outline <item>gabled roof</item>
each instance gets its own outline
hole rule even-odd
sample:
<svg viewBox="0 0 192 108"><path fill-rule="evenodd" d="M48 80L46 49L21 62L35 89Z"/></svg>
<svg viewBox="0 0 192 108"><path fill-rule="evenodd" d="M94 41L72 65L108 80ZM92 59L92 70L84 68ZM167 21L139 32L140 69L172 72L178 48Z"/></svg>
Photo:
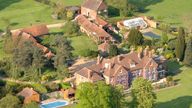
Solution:
<svg viewBox="0 0 192 108"><path fill-rule="evenodd" d="M82 15L78 15L76 18L77 21L80 26L81 26L88 31L92 33L92 35L95 35L99 37L111 38L112 41L112 36L106 32L106 31L99 27L95 24L89 21L86 17Z"/></svg>
<svg viewBox="0 0 192 108"><path fill-rule="evenodd" d="M83 7L93 10L98 10L103 1L104 0L85 0L83 4L82 3L82 7Z"/></svg>
<svg viewBox="0 0 192 108"><path fill-rule="evenodd" d="M22 91L18 93L19 96L23 96L25 98L29 97L33 95L38 94L37 92L32 89L34 88L29 88L27 87L22 90Z"/></svg>
<svg viewBox="0 0 192 108"><path fill-rule="evenodd" d="M104 71L104 75L108 76L109 77L113 77L119 74L127 74L128 70L126 69L122 66L118 64L112 64L108 66L110 67L108 69L107 67Z"/></svg>
<svg viewBox="0 0 192 108"><path fill-rule="evenodd" d="M102 27L107 25L109 23L99 17L96 17L95 22L97 24L100 26L102 26Z"/></svg>
<svg viewBox="0 0 192 108"><path fill-rule="evenodd" d="M84 67L84 68L77 72L75 73L78 74L94 82L97 81L103 80L103 77L100 76L98 72L92 70L86 67Z"/></svg>
<svg viewBox="0 0 192 108"><path fill-rule="evenodd" d="M114 57L110 59L104 59L102 62L103 67L105 64L105 63L118 65L122 66L128 70L132 71L148 67L157 67L158 65L153 59L153 58L146 56L145 56L141 58L140 59L138 55L140 55L136 52L134 51L132 52L128 53L130 54L121 55ZM133 67L131 67L132 62L134 64L136 65ZM116 68L115 66L114 68Z"/></svg>
<svg viewBox="0 0 192 108"><path fill-rule="evenodd" d="M20 31L25 32L35 37L45 35L49 33L49 31L46 25L35 25L27 28L25 28Z"/></svg>

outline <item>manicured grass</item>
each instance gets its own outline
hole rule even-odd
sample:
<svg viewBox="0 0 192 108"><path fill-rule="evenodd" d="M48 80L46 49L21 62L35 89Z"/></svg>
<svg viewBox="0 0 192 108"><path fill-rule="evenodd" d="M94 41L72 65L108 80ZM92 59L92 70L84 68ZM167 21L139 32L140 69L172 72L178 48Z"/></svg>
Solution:
<svg viewBox="0 0 192 108"><path fill-rule="evenodd" d="M88 49L92 50L97 51L97 46L95 42L94 44L94 41L87 36L83 35L84 36L80 36L69 38L69 40L71 40L72 47L74 48L73 54L76 56L78 56L82 54L82 52L86 50L87 49Z"/></svg>
<svg viewBox="0 0 192 108"><path fill-rule="evenodd" d="M192 108L192 76L192 68L186 67L181 67L180 70L180 72L175 76L174 77L175 80L178 81L179 85L175 87L162 90L158 92L157 93L157 100L156 107L154 108ZM176 69L180 66L179 65L175 63L170 63L169 66L171 70L178 70Z"/></svg>
<svg viewBox="0 0 192 108"><path fill-rule="evenodd" d="M3 41L1 37L0 40L0 58L1 60L4 56L5 58L5 54L3 50Z"/></svg>
<svg viewBox="0 0 192 108"><path fill-rule="evenodd" d="M81 5L82 4L84 0L61 0L64 4L66 6L77 5ZM51 0L54 1L59 1L57 0Z"/></svg>
<svg viewBox="0 0 192 108"><path fill-rule="evenodd" d="M192 5L192 0L159 0L159 2L157 2L157 3L153 5L148 5L150 6L146 7L147 12L144 13L144 15L150 15L155 17L156 18L166 22L178 25L191 26L192 22L192 16L191 12L192 8L191 3Z"/></svg>
<svg viewBox="0 0 192 108"><path fill-rule="evenodd" d="M0 0L0 30L4 30L7 24L4 20L4 19L8 19L10 22L12 26L12 29L24 27L29 26L32 24L37 24L42 23L49 24L54 23L63 22L63 20L55 20L51 18L51 14L53 11L50 6L34 1L36 0ZM81 4L83 0L60 0L63 1L65 5L79 5ZM57 0L51 0L54 1L59 1Z"/></svg>

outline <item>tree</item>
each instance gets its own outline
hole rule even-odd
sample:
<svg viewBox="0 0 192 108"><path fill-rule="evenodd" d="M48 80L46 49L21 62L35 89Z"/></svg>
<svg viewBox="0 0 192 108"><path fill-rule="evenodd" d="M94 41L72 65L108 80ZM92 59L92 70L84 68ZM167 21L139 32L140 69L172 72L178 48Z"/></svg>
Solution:
<svg viewBox="0 0 192 108"><path fill-rule="evenodd" d="M64 29L63 31L65 35L78 35L79 29L79 27L76 22L69 21L65 24Z"/></svg>
<svg viewBox="0 0 192 108"><path fill-rule="evenodd" d="M142 45L144 41L144 38L142 34L139 30L135 29L131 29L129 35L128 36L128 40L129 44L136 46L138 45Z"/></svg>
<svg viewBox="0 0 192 108"><path fill-rule="evenodd" d="M81 83L78 87L76 95L79 100L79 102L78 107L81 108L121 108L122 106L122 102L124 98L124 95L122 93L122 88L117 88L110 85L106 85L105 82L98 82L94 84L92 83L88 83L88 82L86 83Z"/></svg>
<svg viewBox="0 0 192 108"><path fill-rule="evenodd" d="M20 108L21 104L20 100L15 96L11 95L12 94L8 94L0 100L0 108Z"/></svg>
<svg viewBox="0 0 192 108"><path fill-rule="evenodd" d="M141 77L140 77L138 78L137 78L133 81L131 89L132 93L133 100L134 104L134 108L153 108L154 106L155 99L156 97L154 91L153 93L153 88L151 82Z"/></svg>
<svg viewBox="0 0 192 108"><path fill-rule="evenodd" d="M185 33L184 28L180 27L179 29L179 33L177 39L176 48L175 53L176 51L176 57L181 61L183 61L185 49Z"/></svg>
<svg viewBox="0 0 192 108"><path fill-rule="evenodd" d="M162 30L162 32L161 41L163 45L166 44L167 44L168 40L168 35L167 35L169 28L170 27L166 24L162 24L162 28L161 26Z"/></svg>
<svg viewBox="0 0 192 108"><path fill-rule="evenodd" d="M116 45L112 44L111 44L109 48L109 56L112 57L118 55L118 49Z"/></svg>
<svg viewBox="0 0 192 108"><path fill-rule="evenodd" d="M71 50L72 52L72 48L70 44L70 41L69 41L65 38L62 36L57 36L57 38L55 40L54 45L56 50L56 54L54 58L53 57L54 62L54 66L57 70L59 78L67 77L68 76L67 72L68 74L68 70L66 69L68 64L68 60L70 60L72 55Z"/></svg>
<svg viewBox="0 0 192 108"><path fill-rule="evenodd" d="M189 40L188 40L185 52L184 63L185 64L191 66L192 66L192 38L191 36Z"/></svg>
<svg viewBox="0 0 192 108"><path fill-rule="evenodd" d="M39 80L41 75L41 71L45 64L45 61L46 59L42 50L36 47L34 47L33 52L33 59L32 64L33 72L32 73L36 74L33 76L37 76L38 77L34 78L37 82Z"/></svg>

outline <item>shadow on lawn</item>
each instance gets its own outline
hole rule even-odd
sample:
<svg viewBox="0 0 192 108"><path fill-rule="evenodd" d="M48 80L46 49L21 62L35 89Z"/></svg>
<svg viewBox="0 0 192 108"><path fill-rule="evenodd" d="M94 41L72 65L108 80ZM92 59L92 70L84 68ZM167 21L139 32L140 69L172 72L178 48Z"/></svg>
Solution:
<svg viewBox="0 0 192 108"><path fill-rule="evenodd" d="M170 101L166 102L161 102L157 103L155 108L188 108L192 107L192 96L182 96L184 97L179 97Z"/></svg>
<svg viewBox="0 0 192 108"><path fill-rule="evenodd" d="M0 0L0 11L4 9L14 3L20 2L22 0Z"/></svg>
<svg viewBox="0 0 192 108"><path fill-rule="evenodd" d="M163 0L130 0L130 3L139 8L136 9L136 10L142 13L148 12L150 10L145 8L148 6L153 5L154 5L158 3L165 1ZM108 3L108 13L109 17L113 17L120 16L120 10L116 7L119 7L114 5L109 5L112 3Z"/></svg>

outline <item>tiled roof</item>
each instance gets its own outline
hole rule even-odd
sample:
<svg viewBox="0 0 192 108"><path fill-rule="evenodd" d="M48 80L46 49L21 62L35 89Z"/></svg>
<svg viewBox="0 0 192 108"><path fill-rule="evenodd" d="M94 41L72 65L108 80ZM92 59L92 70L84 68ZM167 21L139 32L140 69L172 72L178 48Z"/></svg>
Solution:
<svg viewBox="0 0 192 108"><path fill-rule="evenodd" d="M46 25L36 25L34 26L30 26L32 27L25 28L22 30L21 31L25 32L31 35L37 37L35 36L39 36L44 35L49 33L49 31Z"/></svg>
<svg viewBox="0 0 192 108"><path fill-rule="evenodd" d="M31 96L35 94L39 94L37 92L32 89L34 88L29 88L28 87L24 88L21 92L18 93L19 96L22 96L26 98Z"/></svg>
<svg viewBox="0 0 192 108"><path fill-rule="evenodd" d="M99 27L95 24L89 21L86 17L82 15L78 15L76 18L77 21L80 26L81 26L88 31L92 33L92 35L98 36L99 37L112 38L112 36L106 32L106 31Z"/></svg>
<svg viewBox="0 0 192 108"><path fill-rule="evenodd" d="M92 70L86 67L82 69L79 71L75 73L78 74L84 77L89 79L90 80L94 82L97 81L103 80L103 77L100 76L98 72Z"/></svg>
<svg viewBox="0 0 192 108"><path fill-rule="evenodd" d="M98 10L98 9L102 3L104 1L102 0L85 0L82 6L83 7L93 10Z"/></svg>
<svg viewBox="0 0 192 108"><path fill-rule="evenodd" d="M109 23L99 17L96 17L95 22L97 24L100 26L102 26L102 27L107 25Z"/></svg>
<svg viewBox="0 0 192 108"><path fill-rule="evenodd" d="M13 41L14 40L19 41L19 44L21 44L26 41L30 41L33 42L34 45L42 50L46 57L50 57L49 58L53 56L54 55L51 51L50 52L48 48L38 43L36 39L31 35L25 32L18 30L19 31L12 32Z"/></svg>

